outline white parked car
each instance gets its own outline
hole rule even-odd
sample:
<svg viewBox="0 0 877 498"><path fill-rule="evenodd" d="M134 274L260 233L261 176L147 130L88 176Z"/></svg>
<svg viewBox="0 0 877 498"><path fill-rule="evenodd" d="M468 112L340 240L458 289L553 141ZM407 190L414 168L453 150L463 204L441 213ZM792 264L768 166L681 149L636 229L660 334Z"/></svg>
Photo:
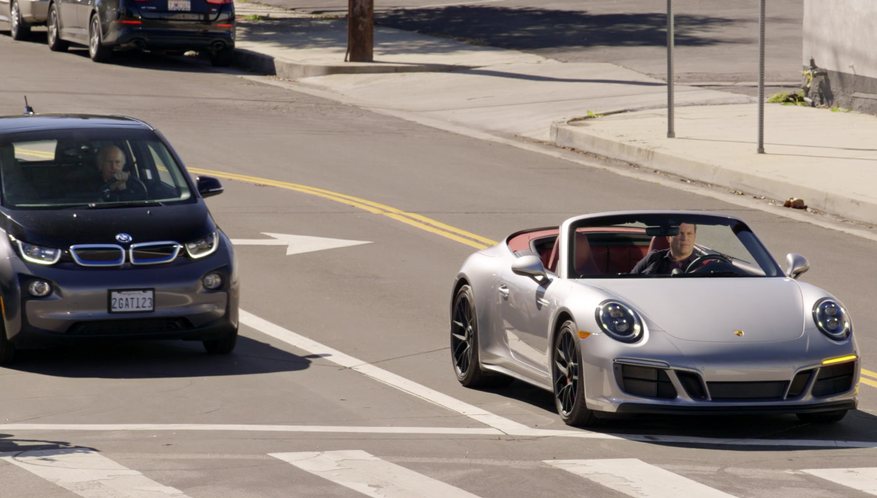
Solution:
<svg viewBox="0 0 877 498"><path fill-rule="evenodd" d="M5 21L9 23L12 38L16 40L21 40L26 38L30 33L31 26L46 24L49 0L0 0L0 21Z"/></svg>

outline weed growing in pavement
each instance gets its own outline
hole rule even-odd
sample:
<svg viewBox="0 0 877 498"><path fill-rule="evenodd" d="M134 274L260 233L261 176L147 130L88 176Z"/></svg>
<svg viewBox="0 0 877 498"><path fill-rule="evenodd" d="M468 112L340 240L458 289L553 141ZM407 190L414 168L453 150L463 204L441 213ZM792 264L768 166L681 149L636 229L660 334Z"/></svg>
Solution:
<svg viewBox="0 0 877 498"><path fill-rule="evenodd" d="M588 110L585 115L585 119L594 119L599 118L605 116L602 114L596 113L590 110Z"/></svg>
<svg viewBox="0 0 877 498"><path fill-rule="evenodd" d="M246 21L249 21L254 22L264 20L265 18L264 16L257 14L251 14L247 15L244 15L242 19Z"/></svg>
<svg viewBox="0 0 877 498"><path fill-rule="evenodd" d="M846 113L850 112L850 109L843 108L838 106L834 106L830 108L831 112L837 112Z"/></svg>
<svg viewBox="0 0 877 498"><path fill-rule="evenodd" d="M793 93L780 92L773 95L766 101L769 103L779 103L785 105L808 106L809 104L805 101L803 91L798 91Z"/></svg>

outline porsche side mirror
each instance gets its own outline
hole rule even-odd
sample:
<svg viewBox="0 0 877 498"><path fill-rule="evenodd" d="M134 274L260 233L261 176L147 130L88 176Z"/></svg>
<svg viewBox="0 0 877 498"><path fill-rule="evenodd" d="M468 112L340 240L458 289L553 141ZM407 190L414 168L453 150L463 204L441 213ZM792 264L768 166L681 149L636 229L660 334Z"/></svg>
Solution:
<svg viewBox="0 0 877 498"><path fill-rule="evenodd" d="M511 268L513 273L524 276L527 276L539 280L548 276L540 258L535 255L526 255L516 259Z"/></svg>
<svg viewBox="0 0 877 498"><path fill-rule="evenodd" d="M202 197L207 197L217 195L223 192L223 188L220 182L217 178L206 176L199 176L196 181L198 190Z"/></svg>
<svg viewBox="0 0 877 498"><path fill-rule="evenodd" d="M797 279L802 274L809 270L810 268L808 260L802 255L795 253L787 253L786 258L788 264L786 273L790 278Z"/></svg>

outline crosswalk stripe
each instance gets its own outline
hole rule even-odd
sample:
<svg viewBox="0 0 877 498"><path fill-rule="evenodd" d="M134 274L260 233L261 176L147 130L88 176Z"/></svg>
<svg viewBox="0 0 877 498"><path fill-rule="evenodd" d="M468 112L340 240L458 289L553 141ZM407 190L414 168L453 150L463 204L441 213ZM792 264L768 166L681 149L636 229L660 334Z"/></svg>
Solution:
<svg viewBox="0 0 877 498"><path fill-rule="evenodd" d="M85 498L105 498L109 497L148 498L187 497L179 489L159 484L143 475L99 454L95 451L82 448L65 448L61 449L39 450L0 454L0 459L4 460Z"/></svg>
<svg viewBox="0 0 877 498"><path fill-rule="evenodd" d="M877 467L871 467L869 468L848 468L826 469L807 469L801 471L852 489L873 495L877 495Z"/></svg>
<svg viewBox="0 0 877 498"><path fill-rule="evenodd" d="M381 459L361 450L343 450L341 451L273 453L269 455L289 463L301 469L371 497L395 498L393 497L449 498L456 497L465 498L477 496L445 483Z"/></svg>
<svg viewBox="0 0 877 498"><path fill-rule="evenodd" d="M677 498L681 496L695 496L699 498L727 498L733 496L661 468L635 459L604 459L602 460L544 460L545 463L598 483L604 486L632 497L653 498Z"/></svg>

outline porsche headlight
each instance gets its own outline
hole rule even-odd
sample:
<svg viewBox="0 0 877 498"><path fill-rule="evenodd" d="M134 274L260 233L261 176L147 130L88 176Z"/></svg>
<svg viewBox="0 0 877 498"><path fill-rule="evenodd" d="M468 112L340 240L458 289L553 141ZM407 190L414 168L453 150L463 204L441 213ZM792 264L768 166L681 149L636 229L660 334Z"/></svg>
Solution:
<svg viewBox="0 0 877 498"><path fill-rule="evenodd" d="M58 262L62 254L62 249L46 247L28 243L18 240L14 240L18 247L21 255L23 259L29 262L42 265L52 265Z"/></svg>
<svg viewBox="0 0 877 498"><path fill-rule="evenodd" d="M206 236L191 242L185 244L186 250L190 257L197 259L205 257L215 252L218 247L218 236L216 232L212 232Z"/></svg>
<svg viewBox="0 0 877 498"><path fill-rule="evenodd" d="M847 339L851 333L851 323L848 315L845 309L835 300L828 298L823 298L816 302L812 312L814 320L819 330L830 338L838 341Z"/></svg>
<svg viewBox="0 0 877 498"><path fill-rule="evenodd" d="M637 315L627 306L617 301L612 300L608 300L603 302L597 307L595 315L598 324L602 330L615 339L620 341L629 343L637 341L642 337L643 329L641 322Z"/></svg>

